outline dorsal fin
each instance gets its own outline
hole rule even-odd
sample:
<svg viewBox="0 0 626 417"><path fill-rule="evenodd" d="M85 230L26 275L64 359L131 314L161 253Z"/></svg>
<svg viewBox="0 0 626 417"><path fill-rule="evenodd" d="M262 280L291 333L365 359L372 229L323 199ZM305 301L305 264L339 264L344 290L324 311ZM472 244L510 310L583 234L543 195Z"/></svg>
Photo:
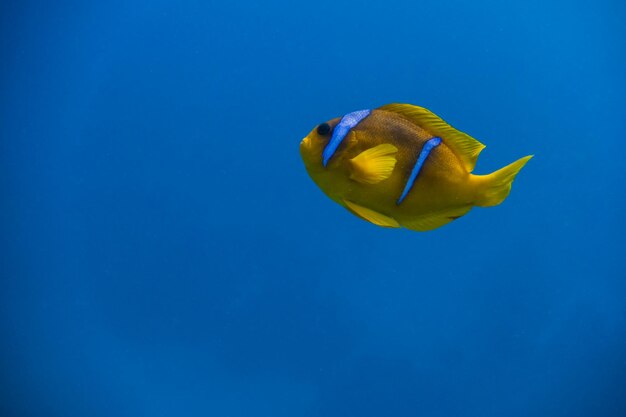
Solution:
<svg viewBox="0 0 626 417"><path fill-rule="evenodd" d="M393 103L381 107L378 109L399 114L403 116L429 132L434 136L441 137L443 141L455 154L464 165L468 172L472 172L479 154L486 146L468 135L452 127L439 117L430 111L422 107L406 104Z"/></svg>

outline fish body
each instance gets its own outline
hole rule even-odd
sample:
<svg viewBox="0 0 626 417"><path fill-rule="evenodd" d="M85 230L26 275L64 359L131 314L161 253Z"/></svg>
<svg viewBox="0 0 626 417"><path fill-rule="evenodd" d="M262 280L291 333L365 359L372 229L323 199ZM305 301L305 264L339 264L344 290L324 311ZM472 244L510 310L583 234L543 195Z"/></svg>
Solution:
<svg viewBox="0 0 626 417"><path fill-rule="evenodd" d="M467 135L453 128L431 112L421 107L403 104L390 104L374 110L364 110L333 119L316 127L301 142L300 151L307 170L312 179L330 198L361 218L383 227L404 227L419 231L432 230L464 215L474 206L491 206L499 204L508 196L513 179L531 156L527 156L500 170L488 175L472 175L476 160L484 145Z"/></svg>

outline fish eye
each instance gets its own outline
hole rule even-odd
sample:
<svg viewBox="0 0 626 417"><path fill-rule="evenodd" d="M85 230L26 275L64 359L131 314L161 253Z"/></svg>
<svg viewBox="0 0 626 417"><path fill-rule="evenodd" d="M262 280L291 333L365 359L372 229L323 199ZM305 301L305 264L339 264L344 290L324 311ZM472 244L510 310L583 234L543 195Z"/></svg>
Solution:
<svg viewBox="0 0 626 417"><path fill-rule="evenodd" d="M329 124L327 123L321 123L317 128L317 133L320 135L324 136L328 134L330 132L331 128Z"/></svg>

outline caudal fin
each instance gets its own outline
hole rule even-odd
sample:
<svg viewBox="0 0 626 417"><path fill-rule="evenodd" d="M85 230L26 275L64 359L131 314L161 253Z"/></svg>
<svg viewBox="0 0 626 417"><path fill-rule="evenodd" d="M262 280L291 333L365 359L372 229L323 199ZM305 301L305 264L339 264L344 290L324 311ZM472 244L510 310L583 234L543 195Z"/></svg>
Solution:
<svg viewBox="0 0 626 417"><path fill-rule="evenodd" d="M518 160L488 175L478 175L474 176L477 183L477 197L474 205L484 207L494 206L503 202L510 192L512 183L518 173L525 164L531 159L533 155L529 155Z"/></svg>

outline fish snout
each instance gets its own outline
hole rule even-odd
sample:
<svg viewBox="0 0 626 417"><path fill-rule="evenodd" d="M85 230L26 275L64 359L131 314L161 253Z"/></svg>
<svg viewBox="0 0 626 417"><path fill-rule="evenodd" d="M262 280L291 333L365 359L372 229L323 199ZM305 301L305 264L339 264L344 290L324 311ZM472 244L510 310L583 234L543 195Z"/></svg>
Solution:
<svg viewBox="0 0 626 417"><path fill-rule="evenodd" d="M311 140L308 136L304 138L303 138L300 144L300 147L301 151L304 150L310 150L311 146Z"/></svg>

